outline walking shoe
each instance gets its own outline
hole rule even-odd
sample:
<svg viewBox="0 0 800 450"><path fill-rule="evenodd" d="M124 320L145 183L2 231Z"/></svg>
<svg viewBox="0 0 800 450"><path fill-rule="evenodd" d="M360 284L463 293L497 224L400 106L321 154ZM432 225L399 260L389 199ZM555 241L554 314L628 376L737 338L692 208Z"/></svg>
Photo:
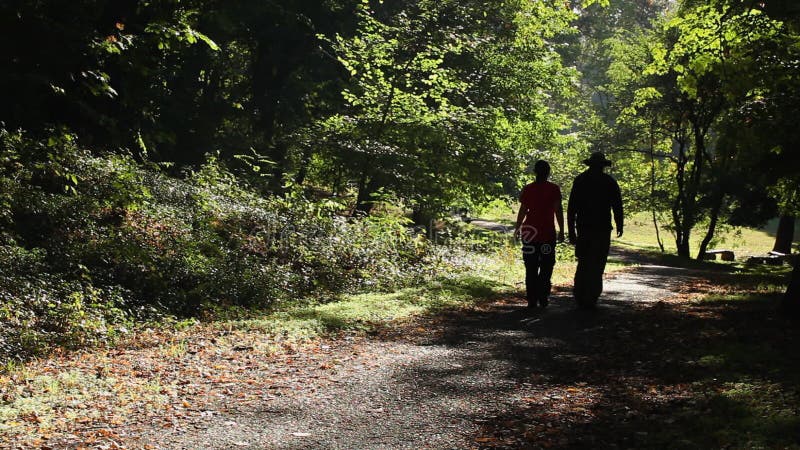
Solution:
<svg viewBox="0 0 800 450"><path fill-rule="evenodd" d="M539 306L543 308L547 307L549 303L549 299L545 297L539 300Z"/></svg>

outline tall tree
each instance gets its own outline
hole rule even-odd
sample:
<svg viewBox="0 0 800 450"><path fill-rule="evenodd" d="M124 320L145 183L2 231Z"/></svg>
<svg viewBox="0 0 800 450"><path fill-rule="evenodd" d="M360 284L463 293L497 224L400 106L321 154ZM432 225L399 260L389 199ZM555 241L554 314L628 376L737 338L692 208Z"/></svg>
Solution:
<svg viewBox="0 0 800 450"><path fill-rule="evenodd" d="M492 191L499 193L508 185L504 178L515 180L523 150L504 145L505 137L513 128L526 127L535 139L552 142L557 139L562 119L551 111L550 97L567 95L574 74L561 66L559 55L549 48L548 41L567 30L573 13L557 3L520 0L487 8L482 2L424 1L362 8L360 31L351 37L339 36L331 45L352 77L343 95L349 107L326 122L340 144L332 147L331 158L350 162L341 166L356 183L359 209L369 210L371 195L382 189L389 189L411 202L415 209L437 209L457 199Z"/></svg>

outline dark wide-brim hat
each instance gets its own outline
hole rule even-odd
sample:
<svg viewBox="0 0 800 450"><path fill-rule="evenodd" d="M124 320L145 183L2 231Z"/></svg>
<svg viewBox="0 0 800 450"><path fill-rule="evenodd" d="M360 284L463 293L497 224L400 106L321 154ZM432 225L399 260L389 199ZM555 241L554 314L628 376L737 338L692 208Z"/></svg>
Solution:
<svg viewBox="0 0 800 450"><path fill-rule="evenodd" d="M591 154L588 159L583 160L583 163L589 166L596 166L598 165L606 167L612 165L612 162L606 158L603 152L598 151Z"/></svg>

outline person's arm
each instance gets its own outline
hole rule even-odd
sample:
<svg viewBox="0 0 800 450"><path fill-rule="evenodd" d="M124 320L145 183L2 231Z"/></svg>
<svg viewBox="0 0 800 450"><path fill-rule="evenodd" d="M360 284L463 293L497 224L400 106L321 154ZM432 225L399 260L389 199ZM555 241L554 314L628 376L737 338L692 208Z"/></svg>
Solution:
<svg viewBox="0 0 800 450"><path fill-rule="evenodd" d="M520 237L520 230L523 222L530 209L525 206L526 204L525 199L527 190L527 186L525 186L520 193L519 197L520 207L517 217L514 229L514 237L516 238Z"/></svg>
<svg viewBox="0 0 800 450"><path fill-rule="evenodd" d="M575 228L576 210L577 203L576 202L576 183L573 183L568 201L567 213L568 231L568 235L570 243L574 243L577 241L577 237Z"/></svg>
<svg viewBox="0 0 800 450"><path fill-rule="evenodd" d="M524 204L521 204L517 217L516 223L514 229L514 236L519 237L521 226L529 210Z"/></svg>
<svg viewBox="0 0 800 450"><path fill-rule="evenodd" d="M561 191L559 189L558 197L555 210L556 214L556 220L559 228L558 239L559 243L564 241L564 213L563 208Z"/></svg>
<svg viewBox="0 0 800 450"><path fill-rule="evenodd" d="M624 217L623 206L622 202L621 191L617 181L612 179L613 183L612 190L613 188L612 197L612 208L614 216L614 219L617 231L617 237L621 237L623 235L624 223Z"/></svg>

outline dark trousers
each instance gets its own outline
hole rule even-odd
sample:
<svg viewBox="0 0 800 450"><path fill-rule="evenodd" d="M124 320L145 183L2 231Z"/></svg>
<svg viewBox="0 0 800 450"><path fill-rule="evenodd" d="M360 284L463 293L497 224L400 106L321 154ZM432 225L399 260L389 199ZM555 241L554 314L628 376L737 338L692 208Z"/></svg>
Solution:
<svg viewBox="0 0 800 450"><path fill-rule="evenodd" d="M526 295L529 305L533 306L537 302L546 302L550 294L551 288L551 279L556 258L555 249L555 242L550 243L529 243L523 244L522 251L526 274L525 280L526 284Z"/></svg>
<svg viewBox="0 0 800 450"><path fill-rule="evenodd" d="M574 282L574 295L579 307L594 307L603 290L603 275L607 261L610 245L610 233L590 235L578 235L575 251L578 262Z"/></svg>

